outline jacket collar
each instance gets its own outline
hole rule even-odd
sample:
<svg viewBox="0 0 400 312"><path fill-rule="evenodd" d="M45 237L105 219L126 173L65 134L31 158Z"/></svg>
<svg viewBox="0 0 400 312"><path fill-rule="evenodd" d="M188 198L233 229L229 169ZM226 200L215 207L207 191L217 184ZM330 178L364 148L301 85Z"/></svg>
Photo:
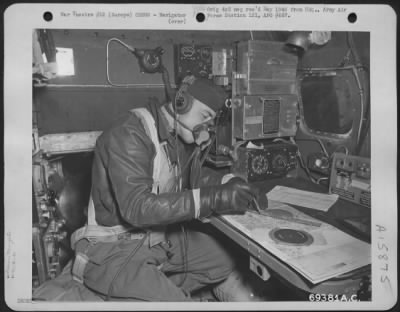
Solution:
<svg viewBox="0 0 400 312"><path fill-rule="evenodd" d="M174 130L169 127L168 122L166 118L161 111L160 107L160 103L156 100L150 100L147 107L155 120L159 139L160 143L167 142L167 146L169 154L170 159L173 164L177 162L176 142L173 133Z"/></svg>

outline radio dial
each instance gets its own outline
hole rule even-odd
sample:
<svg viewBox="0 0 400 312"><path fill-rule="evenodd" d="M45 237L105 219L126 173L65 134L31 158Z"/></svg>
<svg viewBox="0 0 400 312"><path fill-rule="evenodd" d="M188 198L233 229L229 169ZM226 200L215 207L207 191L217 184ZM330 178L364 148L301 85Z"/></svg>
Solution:
<svg viewBox="0 0 400 312"><path fill-rule="evenodd" d="M253 172L257 173L258 174L262 174L268 171L268 160L262 155L258 155L254 157L251 163L252 168Z"/></svg>
<svg viewBox="0 0 400 312"><path fill-rule="evenodd" d="M288 160L286 156L281 154L279 154L275 156L272 161L272 164L275 169L286 169L288 162Z"/></svg>

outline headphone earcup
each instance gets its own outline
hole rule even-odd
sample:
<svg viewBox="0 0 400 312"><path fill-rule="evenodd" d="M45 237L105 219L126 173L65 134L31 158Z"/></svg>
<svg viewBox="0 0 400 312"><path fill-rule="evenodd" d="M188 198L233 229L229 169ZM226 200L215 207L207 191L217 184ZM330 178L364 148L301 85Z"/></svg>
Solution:
<svg viewBox="0 0 400 312"><path fill-rule="evenodd" d="M192 99L188 93L187 92L188 88L194 83L196 79L195 76L191 75L186 77L182 80L182 83L176 94L175 99L176 113L179 114L184 114L188 112L192 107Z"/></svg>

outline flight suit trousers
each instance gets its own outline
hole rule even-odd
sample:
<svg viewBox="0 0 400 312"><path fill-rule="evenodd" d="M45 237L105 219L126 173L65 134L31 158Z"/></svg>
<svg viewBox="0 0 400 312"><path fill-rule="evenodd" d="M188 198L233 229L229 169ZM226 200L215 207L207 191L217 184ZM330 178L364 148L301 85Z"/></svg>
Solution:
<svg viewBox="0 0 400 312"><path fill-rule="evenodd" d="M234 260L219 242L208 234L187 228L183 231L181 227L177 226L167 232L167 242L163 242L150 248L148 241L144 242L137 240L122 240L111 243L98 243L92 246L85 240L78 243L80 250L85 250L89 260L84 272L84 283L89 288L111 300L168 301L191 301L190 293L205 286L219 283L225 280L234 269Z"/></svg>

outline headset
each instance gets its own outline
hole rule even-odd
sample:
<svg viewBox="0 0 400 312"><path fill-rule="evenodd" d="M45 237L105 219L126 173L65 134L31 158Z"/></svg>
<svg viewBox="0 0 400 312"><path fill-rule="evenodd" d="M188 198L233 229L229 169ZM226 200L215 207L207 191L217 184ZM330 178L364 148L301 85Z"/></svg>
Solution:
<svg viewBox="0 0 400 312"><path fill-rule="evenodd" d="M189 112L192 107L193 103L193 99L191 95L187 92L188 88L194 83L196 79L195 76L191 75L190 76L186 76L182 81L181 85L178 90L175 96L174 105L175 112L180 115L184 114L188 112Z"/></svg>

